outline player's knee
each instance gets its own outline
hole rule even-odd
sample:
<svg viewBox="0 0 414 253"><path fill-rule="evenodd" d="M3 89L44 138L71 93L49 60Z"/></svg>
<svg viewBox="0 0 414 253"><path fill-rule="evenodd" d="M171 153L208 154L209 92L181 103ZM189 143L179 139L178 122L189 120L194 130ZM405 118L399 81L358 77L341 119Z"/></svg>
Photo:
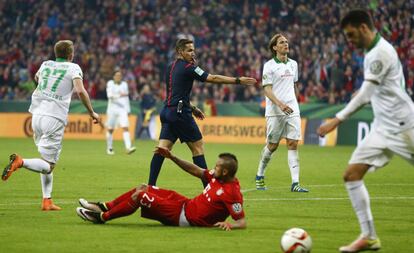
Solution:
<svg viewBox="0 0 414 253"><path fill-rule="evenodd" d="M268 146L269 151L271 151L273 153L278 147L279 143L268 143L267 148Z"/></svg>
<svg viewBox="0 0 414 253"><path fill-rule="evenodd" d="M136 189L138 191L146 191L148 187L148 185L143 183L144 184L139 185Z"/></svg>
<svg viewBox="0 0 414 253"><path fill-rule="evenodd" d="M48 174L52 173L55 167L55 163L52 163L48 162L50 167L49 166L50 171L46 174Z"/></svg>
<svg viewBox="0 0 414 253"><path fill-rule="evenodd" d="M350 170L346 170L343 175L343 180L346 182L360 180L362 179L362 176L358 173L354 171Z"/></svg>
<svg viewBox="0 0 414 253"><path fill-rule="evenodd" d="M287 146L289 150L296 150L297 148L298 142L295 140L288 140L287 142Z"/></svg>

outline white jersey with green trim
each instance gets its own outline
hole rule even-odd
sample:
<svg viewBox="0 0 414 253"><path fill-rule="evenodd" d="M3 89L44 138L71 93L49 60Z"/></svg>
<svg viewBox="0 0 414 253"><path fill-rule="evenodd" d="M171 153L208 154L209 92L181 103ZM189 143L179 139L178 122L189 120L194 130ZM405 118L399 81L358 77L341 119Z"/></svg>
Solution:
<svg viewBox="0 0 414 253"><path fill-rule="evenodd" d="M364 79L379 84L371 98L371 102L374 115L373 127L395 133L414 127L414 104L405 89L405 82L402 65L394 48L389 42L377 34L372 46L365 54L364 63Z"/></svg>
<svg viewBox="0 0 414 253"><path fill-rule="evenodd" d="M294 111L290 116L296 116L300 114L299 108L295 92L295 84L298 80L298 66L297 62L289 58L286 62L281 62L275 57L265 63L263 68L262 85L264 86L271 85L273 93L277 99L286 104ZM266 107L265 116L285 115L285 113L267 97L266 98Z"/></svg>
<svg viewBox="0 0 414 253"><path fill-rule="evenodd" d="M112 80L111 80L107 82L107 86L106 90L108 99L108 102L107 113L115 113L121 111L125 111L130 114L130 103L128 95L129 93L128 86L127 82L123 81L122 81L118 84L116 83Z"/></svg>
<svg viewBox="0 0 414 253"><path fill-rule="evenodd" d="M31 104L29 110L33 114L51 116L63 121L66 125L69 108L74 87L73 84L73 80L77 78L83 79L83 74L81 68L77 64L57 59L57 61L50 60L43 62L36 75L38 79L38 85L35 91L33 92Z"/></svg>

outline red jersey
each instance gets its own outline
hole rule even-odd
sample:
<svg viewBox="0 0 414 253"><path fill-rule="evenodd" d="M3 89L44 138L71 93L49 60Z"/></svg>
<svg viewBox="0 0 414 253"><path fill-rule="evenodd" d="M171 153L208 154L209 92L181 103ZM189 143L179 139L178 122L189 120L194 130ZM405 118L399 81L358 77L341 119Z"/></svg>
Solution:
<svg viewBox="0 0 414 253"><path fill-rule="evenodd" d="M189 223L193 226L213 226L215 223L225 221L229 215L235 220L244 218L243 199L240 189L239 181L236 178L235 181L223 183L213 177L214 171L204 170L204 176L209 183L203 191L203 193L185 203L185 215Z"/></svg>

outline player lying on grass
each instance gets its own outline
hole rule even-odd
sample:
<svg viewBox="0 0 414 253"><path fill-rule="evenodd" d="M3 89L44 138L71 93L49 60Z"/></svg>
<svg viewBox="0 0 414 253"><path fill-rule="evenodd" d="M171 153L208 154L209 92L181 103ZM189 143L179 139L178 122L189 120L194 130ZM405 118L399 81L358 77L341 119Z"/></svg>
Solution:
<svg viewBox="0 0 414 253"><path fill-rule="evenodd" d="M143 184L127 192L113 200L108 202L89 202L84 199L78 200L81 206L76 209L77 214L83 219L95 223L102 223L117 218L130 215L141 207L141 217L160 221L163 225L180 226L217 226L227 231L236 228L246 228L246 222L244 217L243 204L243 199L240 189L239 181L235 176L238 166L237 158L233 154L227 153L223 153L219 155L214 170L203 169L194 164L190 163L179 158L174 155L166 148L156 147L155 153L170 159L181 168L190 174L201 179L205 179L208 184L201 194L194 198L190 199L174 191ZM229 215L236 222L232 223L225 221Z"/></svg>

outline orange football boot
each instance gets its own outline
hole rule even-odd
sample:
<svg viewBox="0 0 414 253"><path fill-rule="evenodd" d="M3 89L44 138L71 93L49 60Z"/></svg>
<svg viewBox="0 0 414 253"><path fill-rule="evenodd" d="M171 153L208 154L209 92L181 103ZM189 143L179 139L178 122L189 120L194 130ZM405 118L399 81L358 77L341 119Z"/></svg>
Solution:
<svg viewBox="0 0 414 253"><path fill-rule="evenodd" d="M58 206L54 204L53 203L52 199L47 198L43 198L42 205L42 206L41 210L44 211L58 211L62 209Z"/></svg>
<svg viewBox="0 0 414 253"><path fill-rule="evenodd" d="M12 173L16 171L23 166L23 162L22 157L17 154L12 154L11 156L10 154L10 159L8 164L4 169L2 175L2 180L6 181L11 175Z"/></svg>

